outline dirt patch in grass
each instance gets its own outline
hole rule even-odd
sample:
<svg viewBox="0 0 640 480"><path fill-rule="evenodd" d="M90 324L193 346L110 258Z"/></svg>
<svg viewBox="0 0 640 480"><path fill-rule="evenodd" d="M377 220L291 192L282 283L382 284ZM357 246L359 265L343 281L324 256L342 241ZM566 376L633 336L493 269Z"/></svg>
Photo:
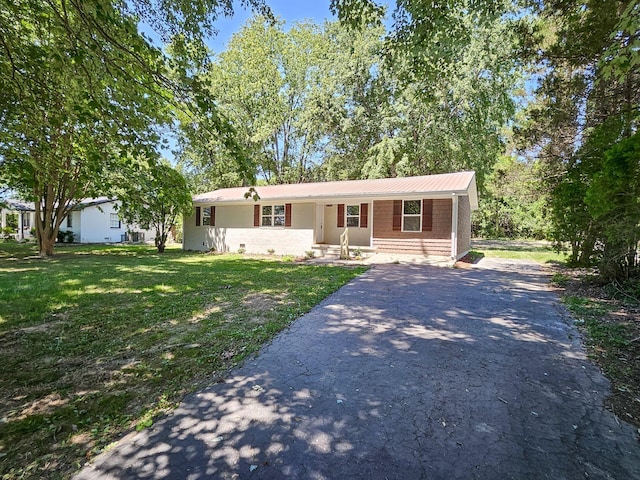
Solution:
<svg viewBox="0 0 640 480"><path fill-rule="evenodd" d="M572 313L576 323L581 331L590 357L598 364L612 385L612 394L606 399L606 407L623 420L640 427L640 307L634 295L627 292L622 288L599 283L591 270L577 270L556 267L553 277L553 282L560 291L565 304Z"/></svg>

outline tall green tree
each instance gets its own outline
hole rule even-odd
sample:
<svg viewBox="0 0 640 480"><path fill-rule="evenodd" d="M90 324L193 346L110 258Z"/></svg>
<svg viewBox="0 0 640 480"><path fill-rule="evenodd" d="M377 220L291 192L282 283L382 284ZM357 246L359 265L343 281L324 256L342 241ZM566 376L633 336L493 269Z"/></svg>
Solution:
<svg viewBox="0 0 640 480"><path fill-rule="evenodd" d="M147 86L154 82L150 71L141 69L130 63L127 55L112 51L106 64L93 52L112 50L110 43L85 28L86 15L99 15L87 6L67 10L64 2L25 2L2 3L0 12L3 55L0 60L0 153L3 181L35 202L37 236L41 255L51 255L60 225L75 199L96 194L108 185L109 172L118 168L127 151L135 150L152 154L159 138L153 128L167 120L159 97L150 95ZM114 10L99 12L106 17L111 33L132 48L136 48L146 65L155 68L160 57L138 36L136 22Z"/></svg>
<svg viewBox="0 0 640 480"><path fill-rule="evenodd" d="M41 255L52 255L59 226L73 201L84 196L108 192L109 174L132 155L153 156L159 139L158 128L170 122L172 107L185 102L210 110L212 105L199 92L198 85L190 75L190 69L206 59L203 38L211 32L216 16L231 12L232 0L195 0L191 2L164 0L133 0L129 2L106 0L24 0L0 1L0 183L17 190L36 204L36 231ZM137 30L141 20L157 28L164 40L172 42L173 55L171 59ZM264 8L262 0L245 0L244 4Z"/></svg>
<svg viewBox="0 0 640 480"><path fill-rule="evenodd" d="M572 262L583 264L601 261L601 272L615 272L613 278L628 270L623 263L635 256L635 240L632 228L617 231L623 238L610 236L610 220L589 206L586 198L594 198L593 189L599 190L598 197L605 198L603 190L616 184L603 179L614 171L604 165L608 152L637 131L640 109L640 67L633 49L638 37L637 29L632 32L637 5L626 0L618 1L591 0L586 2L535 2L540 22L537 62L541 70L541 81L530 109L530 122L523 131L532 151L542 160L547 188L552 197L554 234L557 241L570 243ZM615 266L612 261L622 262Z"/></svg>
<svg viewBox="0 0 640 480"><path fill-rule="evenodd" d="M296 24L285 33L282 22L271 23L266 17L258 16L253 18L230 40L227 50L218 55L199 80L208 87L210 96L214 98L221 114L229 119L244 150L253 163L254 171L269 183L286 183L308 181L311 168L317 160L322 144L322 133L310 109L322 74L319 68L319 60L327 51L320 28L310 23ZM196 139L185 146L182 158L187 161L189 167L217 172L221 169L234 170L235 165L224 159L225 147L217 140ZM200 117L192 124L187 122L183 127L194 128L208 120Z"/></svg>
<svg viewBox="0 0 640 480"><path fill-rule="evenodd" d="M512 154L499 157L492 170L486 178L485 189L479 209L474 216L474 233L480 236L492 238L531 238L544 239L549 236L547 213L547 197L541 194L540 164L535 161L527 161Z"/></svg>
<svg viewBox="0 0 640 480"><path fill-rule="evenodd" d="M591 183L584 196L590 212L594 218L602 223L602 237L605 241L601 264L601 274L608 279L627 279L637 264L637 250L640 239L640 132L634 135L618 142L605 152L600 170L594 175Z"/></svg>
<svg viewBox="0 0 640 480"><path fill-rule="evenodd" d="M166 161L162 161L151 168L143 162L137 169L129 169L127 181L123 181L123 187L117 189L118 197L120 201L119 214L129 223L135 223L146 229L155 229L155 244L159 253L163 253L166 245L168 234L182 216L191 213L192 205L192 198L185 179L181 173L176 170Z"/></svg>
<svg viewBox="0 0 640 480"><path fill-rule="evenodd" d="M391 121L390 128L371 149L364 176L414 175L464 169L476 169L481 184L485 173L489 172L498 155L505 150L500 130L513 116L515 109L513 95L520 79L519 38L515 33L527 23L527 18L516 18L517 5L510 1L498 2L478 2L452 1L438 6L419 0L397 1L393 14L394 23L380 50L384 60L383 66L389 80L386 93L391 99L392 114L383 116ZM332 6L342 20L357 31L365 31L378 21L384 10L374 1L334 0Z"/></svg>

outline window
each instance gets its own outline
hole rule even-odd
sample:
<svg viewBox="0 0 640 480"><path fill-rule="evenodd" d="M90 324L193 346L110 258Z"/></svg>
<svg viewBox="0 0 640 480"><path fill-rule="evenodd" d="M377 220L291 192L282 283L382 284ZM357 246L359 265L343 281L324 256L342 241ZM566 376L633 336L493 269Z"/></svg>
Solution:
<svg viewBox="0 0 640 480"><path fill-rule="evenodd" d="M215 206L208 207L204 207L196 206L195 209L195 226L215 226L216 219L215 218L216 213Z"/></svg>
<svg viewBox="0 0 640 480"><path fill-rule="evenodd" d="M360 227L360 205L347 205L346 210L346 223L347 227Z"/></svg>
<svg viewBox="0 0 640 480"><path fill-rule="evenodd" d="M30 226L30 215L27 213L23 213L23 218L22 220L24 229L25 228L29 228Z"/></svg>
<svg viewBox="0 0 640 480"><path fill-rule="evenodd" d="M403 200L402 231L415 232L421 231L421 206L422 202L419 200Z"/></svg>
<svg viewBox="0 0 640 480"><path fill-rule="evenodd" d="M70 211L66 219L66 227L68 228L72 228L72 215Z"/></svg>
<svg viewBox="0 0 640 480"><path fill-rule="evenodd" d="M115 213L111 213L110 216L110 228L121 228L121 221L117 214Z"/></svg>
<svg viewBox="0 0 640 480"><path fill-rule="evenodd" d="M369 203L363 203L354 205L337 204L337 227L340 228L346 227L361 228L368 228L368 217Z"/></svg>
<svg viewBox="0 0 640 480"><path fill-rule="evenodd" d="M261 226L285 226L285 205L270 205L268 206L262 206L261 215Z"/></svg>

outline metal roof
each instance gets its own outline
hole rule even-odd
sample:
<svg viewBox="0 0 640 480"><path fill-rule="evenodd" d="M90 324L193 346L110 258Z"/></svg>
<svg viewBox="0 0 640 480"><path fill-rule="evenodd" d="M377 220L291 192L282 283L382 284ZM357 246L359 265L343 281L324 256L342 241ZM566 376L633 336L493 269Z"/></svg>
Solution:
<svg viewBox="0 0 640 480"><path fill-rule="evenodd" d="M20 200L11 199L1 200L0 198L0 207L4 201L7 210L12 211L25 211L29 212L31 211L35 211L35 207L33 202L28 202Z"/></svg>
<svg viewBox="0 0 640 480"><path fill-rule="evenodd" d="M454 173L420 176L365 180L356 180L262 186L254 187L259 196L261 201L335 201L341 198L354 198L371 199L395 198L410 195L419 195L440 197L453 194L468 195L473 209L477 208L477 193L475 181L475 172L471 171ZM249 187L235 187L216 190L194 196L194 203L239 203L246 202L245 194L249 191Z"/></svg>
<svg viewBox="0 0 640 480"><path fill-rule="evenodd" d="M93 206L116 201L117 200L104 196L102 197L91 197L83 199L78 201L73 205L73 209L81 209L85 208L89 206Z"/></svg>
<svg viewBox="0 0 640 480"><path fill-rule="evenodd" d="M34 202L27 202L20 200L11 199L1 200L0 198L0 206L4 200L7 210L16 211L35 211L35 206ZM86 198L71 204L71 208L75 210L81 209L90 206L98 205L115 201L116 200L106 197L96 197L94 198Z"/></svg>

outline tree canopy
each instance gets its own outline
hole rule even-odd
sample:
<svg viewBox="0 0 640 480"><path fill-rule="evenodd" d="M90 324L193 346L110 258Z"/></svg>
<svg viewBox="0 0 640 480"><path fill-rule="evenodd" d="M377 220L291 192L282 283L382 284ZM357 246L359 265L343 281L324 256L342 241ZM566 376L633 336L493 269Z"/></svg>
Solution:
<svg viewBox="0 0 640 480"><path fill-rule="evenodd" d="M383 27L375 25L353 31L338 22L327 22L321 26L305 23L294 24L287 30L282 22L272 23L261 17L254 17L233 37L226 51L215 57L210 67L198 74L199 82L207 86L220 111L233 124L243 149L252 161L253 174L269 183L286 183L328 179L374 178L447 172L452 170L475 169L481 179L491 168L502 148L501 130L514 113L513 93L520 79L513 53L517 45L511 22L502 16L483 26L439 75L420 76L411 57L388 61L388 41ZM240 180L240 176L221 176L220 171L232 171L234 166L221 142L186 134L180 157L205 189ZM187 132L197 131L207 118L183 124ZM422 50L434 55L438 47L436 41L425 41ZM461 16L470 29L476 28L471 14ZM217 181L203 181L203 172L210 172Z"/></svg>
<svg viewBox="0 0 640 480"><path fill-rule="evenodd" d="M202 96L188 69L206 60L205 36L212 31L217 15L231 13L232 2L228 0L197 0L192 2L135 0L127 2L104 0L18 0L0 2L0 184L11 187L35 202L37 216L36 229L41 255L51 255L59 226L74 200L87 196L109 193L111 171L126 167L132 154L154 159L158 145L160 128L171 123L176 106L187 103L192 108L212 109L213 105ZM165 40L172 43L171 58L138 30L142 20L157 28ZM267 9L261 0L247 0L241 3L263 10Z"/></svg>
<svg viewBox="0 0 640 480"><path fill-rule="evenodd" d="M615 208L619 205L621 182L626 182L629 191L633 193L634 171L631 164L640 162L631 139L637 132L640 109L640 63L638 59L638 8L635 2L592 0L586 2L535 2L539 22L535 60L540 70L540 83L520 133L531 154L540 160L552 214L552 232L558 244L567 243L571 246L571 262L585 266L598 261L602 273L609 279L624 278L635 265L638 235L629 225L639 221L637 214L629 204L625 214ZM602 210L603 201L608 205L606 215ZM620 176L623 171L628 175L624 180Z"/></svg>
<svg viewBox="0 0 640 480"><path fill-rule="evenodd" d="M157 152L163 128L178 130L178 159L195 191L261 182L273 183L415 175L474 169L478 174L481 197L488 199L478 217L481 233L552 236L560 246L569 244L573 263L599 262L602 271L617 279L635 268L638 215L633 196L622 193L623 185L634 193L640 94L640 6L633 0L535 1L452 0L435 4L421 0L398 0L389 10L376 0L332 0L330 5L340 22L286 24L272 16L265 0L244 0L235 5L255 10L255 16L232 38L226 51L214 55L205 47L219 17L232 14L233 0L88 0L0 1L0 188L11 187L36 202L39 220L37 228L41 254L51 255L57 229L75 198L112 192L114 171L137 168L133 159L148 159L150 172L159 165ZM161 41L155 45L141 27L152 29ZM390 13L393 26L386 31L382 18Z"/></svg>
<svg viewBox="0 0 640 480"><path fill-rule="evenodd" d="M171 230L182 216L190 214L192 207L192 198L185 179L183 175L172 167L167 161L162 161L150 168L146 162L141 162L136 169L130 170L127 174L135 178L121 178L122 182L117 191L120 202L119 213L129 224L139 224L142 228L155 230L155 244L159 253L164 252L168 236Z"/></svg>

